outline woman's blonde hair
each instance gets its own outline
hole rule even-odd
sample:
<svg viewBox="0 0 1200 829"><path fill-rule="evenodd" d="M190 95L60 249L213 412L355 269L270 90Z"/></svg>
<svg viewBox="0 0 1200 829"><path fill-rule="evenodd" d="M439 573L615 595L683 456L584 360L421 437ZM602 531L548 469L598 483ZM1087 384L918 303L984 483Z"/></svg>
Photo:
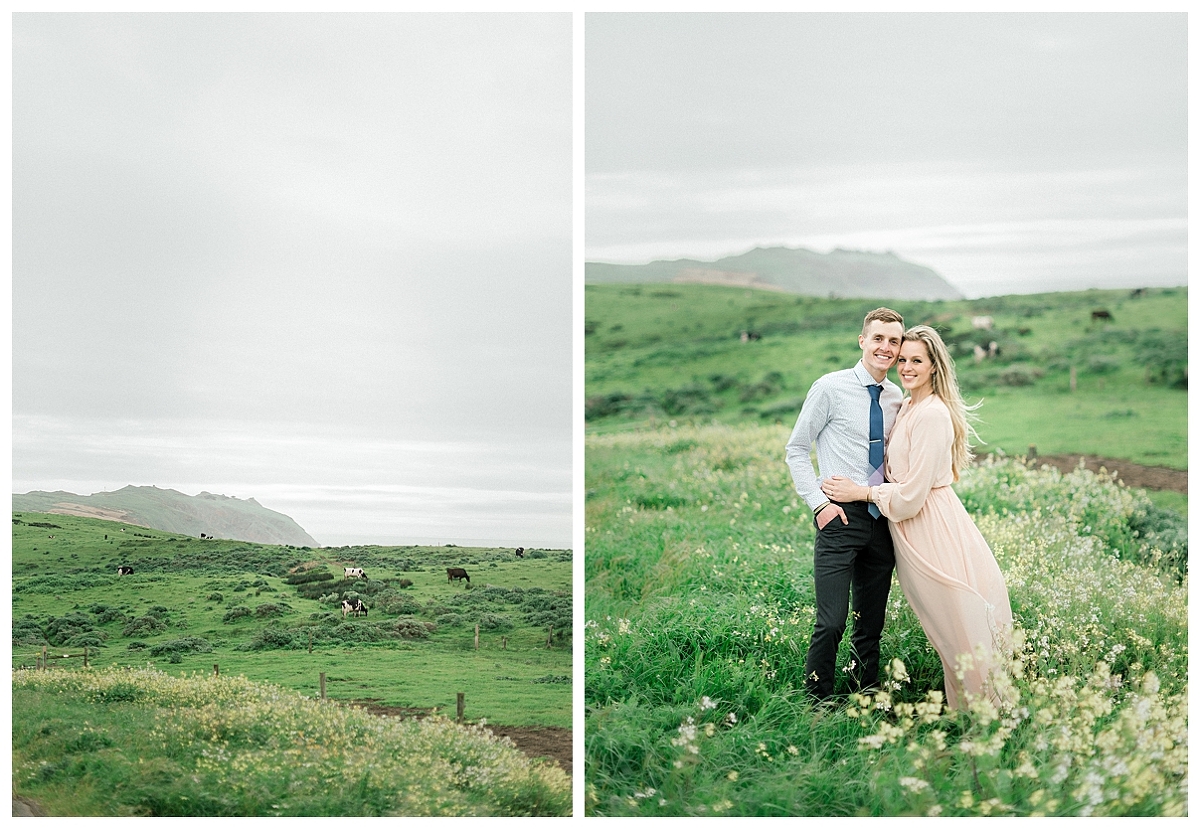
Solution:
<svg viewBox="0 0 1200 829"><path fill-rule="evenodd" d="M971 461L974 456L971 447L971 438L983 443L970 422L978 419L974 412L982 402L968 406L962 398L957 381L954 362L938 332L930 326L916 325L904 332L904 341L919 341L924 344L933 369L930 380L932 392L938 396L947 407L953 424L952 467L955 481L959 480L959 474Z"/></svg>

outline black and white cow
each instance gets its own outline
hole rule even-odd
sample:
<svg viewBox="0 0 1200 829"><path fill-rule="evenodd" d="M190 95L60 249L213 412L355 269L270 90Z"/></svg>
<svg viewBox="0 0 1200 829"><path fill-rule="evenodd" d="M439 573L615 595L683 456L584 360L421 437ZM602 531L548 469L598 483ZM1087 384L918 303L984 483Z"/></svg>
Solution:
<svg viewBox="0 0 1200 829"><path fill-rule="evenodd" d="M515 549L515 554L517 558L524 558L524 547L520 547Z"/></svg>
<svg viewBox="0 0 1200 829"><path fill-rule="evenodd" d="M367 581L367 577L363 568L353 567L344 567L344 579L355 578L361 578Z"/></svg>
<svg viewBox="0 0 1200 829"><path fill-rule="evenodd" d="M461 568L447 568L448 582L465 579L468 585L470 583L470 579L465 569Z"/></svg>
<svg viewBox="0 0 1200 829"><path fill-rule="evenodd" d="M129 575L133 574L134 570L135 569L131 566L122 565L117 567L117 575L120 576Z"/></svg>
<svg viewBox="0 0 1200 829"><path fill-rule="evenodd" d="M361 599L356 598L343 600L342 604L343 618L352 613L356 618L360 613L365 616L368 614L368 609Z"/></svg>

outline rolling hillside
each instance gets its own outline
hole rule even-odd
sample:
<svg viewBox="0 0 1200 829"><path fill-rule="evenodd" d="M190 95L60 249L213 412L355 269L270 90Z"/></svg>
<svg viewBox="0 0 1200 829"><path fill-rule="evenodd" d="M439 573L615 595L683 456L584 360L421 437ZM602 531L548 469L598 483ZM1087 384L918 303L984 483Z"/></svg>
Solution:
<svg viewBox="0 0 1200 829"><path fill-rule="evenodd" d="M889 252L884 254L836 249L826 255L801 248L771 247L754 249L745 253L712 261L685 259L652 262L642 265L624 265L596 262L585 263L585 281L592 284L615 283L654 283L703 284L750 288L819 297L931 300L959 299L963 296L932 269L903 260Z"/></svg>
<svg viewBox="0 0 1200 829"><path fill-rule="evenodd" d="M317 542L289 516L263 507L252 498L246 500L204 492L194 496L152 486L127 486L119 490L83 496L61 491L13 494L12 510L79 516L114 521L196 537L203 534L221 539L232 539L268 544L288 544L296 546L319 546Z"/></svg>

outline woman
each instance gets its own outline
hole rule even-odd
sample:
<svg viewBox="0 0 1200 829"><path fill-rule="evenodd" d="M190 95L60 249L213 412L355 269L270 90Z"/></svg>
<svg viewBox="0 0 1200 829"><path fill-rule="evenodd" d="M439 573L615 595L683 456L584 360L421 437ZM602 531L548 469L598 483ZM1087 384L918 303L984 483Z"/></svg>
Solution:
<svg viewBox="0 0 1200 829"><path fill-rule="evenodd" d="M832 502L873 501L888 520L895 547L896 573L905 595L942 660L948 707L965 710L969 702L963 692L975 696L986 694L996 703L1000 702L989 681L991 672L1004 667L1013 618L1005 583L991 550L950 486L972 457L968 438L973 432L967 420L968 410L961 397L951 359L937 331L927 326L916 326L905 332L897 364L901 384L909 395L903 403L888 442L885 466L888 483L867 488L839 475L826 480L821 488Z"/></svg>

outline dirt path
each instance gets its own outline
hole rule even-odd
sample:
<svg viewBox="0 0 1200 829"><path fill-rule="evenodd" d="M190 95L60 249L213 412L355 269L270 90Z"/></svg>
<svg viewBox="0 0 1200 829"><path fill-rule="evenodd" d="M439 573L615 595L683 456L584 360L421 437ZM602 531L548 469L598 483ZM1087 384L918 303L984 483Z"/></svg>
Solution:
<svg viewBox="0 0 1200 829"><path fill-rule="evenodd" d="M572 729L552 726L507 726L490 724L485 727L498 737L508 737L523 753L532 758L548 758L554 760L568 775L572 775L573 765L572 742ZM350 704L377 716L408 717L425 717L431 712L427 709L380 705L375 700L353 700Z"/></svg>
<svg viewBox="0 0 1200 829"><path fill-rule="evenodd" d="M1087 470L1098 472L1102 466L1109 472L1117 472L1117 477L1127 486L1147 489L1176 491L1187 495L1188 471L1156 466L1144 466L1131 461L1093 456L1067 455L1038 455L1035 461L1037 465L1049 465L1063 472L1069 472L1075 469L1083 456Z"/></svg>

